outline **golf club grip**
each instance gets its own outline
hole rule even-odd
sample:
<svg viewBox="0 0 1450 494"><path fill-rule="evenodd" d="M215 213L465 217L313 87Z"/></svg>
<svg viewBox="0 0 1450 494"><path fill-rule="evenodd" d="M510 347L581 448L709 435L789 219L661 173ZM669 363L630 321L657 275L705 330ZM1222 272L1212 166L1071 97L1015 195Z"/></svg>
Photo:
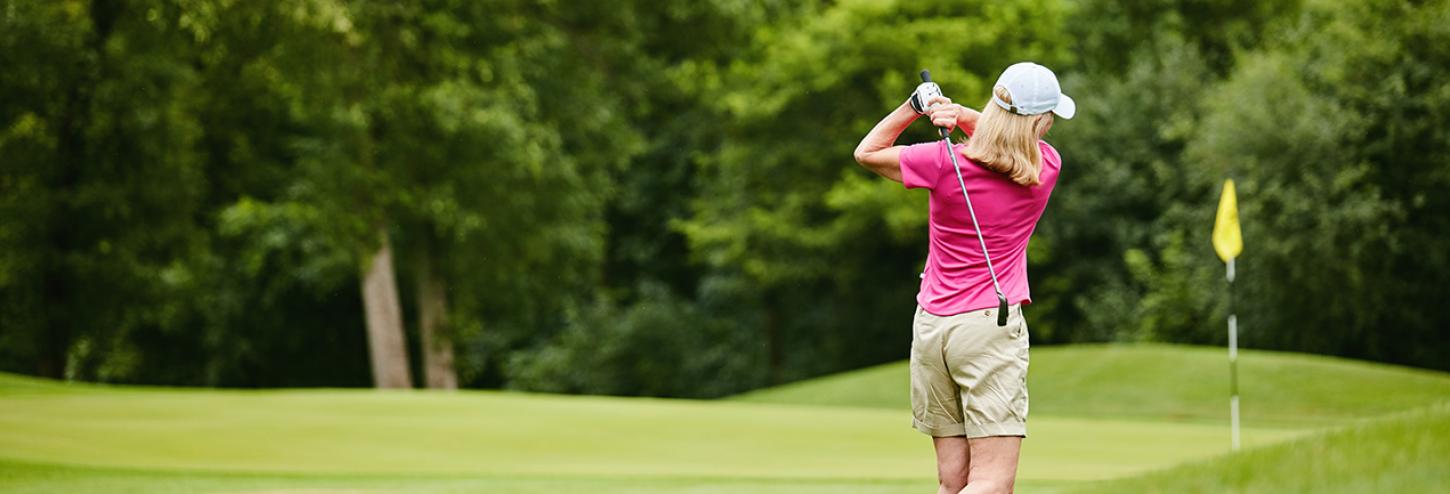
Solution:
<svg viewBox="0 0 1450 494"><path fill-rule="evenodd" d="M928 83L933 82L930 73L928 69L921 69L920 76L923 82ZM947 128L939 128L939 132L942 137L945 138L949 137L950 132ZM947 145L950 147L950 144Z"/></svg>
<svg viewBox="0 0 1450 494"><path fill-rule="evenodd" d="M1008 309L1009 311L1008 303L1005 297L999 295L999 313L997 323L999 327L1006 326L1008 319Z"/></svg>

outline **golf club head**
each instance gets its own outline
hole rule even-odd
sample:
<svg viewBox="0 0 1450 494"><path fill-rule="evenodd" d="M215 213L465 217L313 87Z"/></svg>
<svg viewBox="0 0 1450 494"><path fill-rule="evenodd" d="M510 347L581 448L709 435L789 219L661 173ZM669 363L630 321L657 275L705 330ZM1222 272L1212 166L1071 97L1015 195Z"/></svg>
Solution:
<svg viewBox="0 0 1450 494"><path fill-rule="evenodd" d="M998 294L999 302L999 307L997 323L999 327L1007 326L1008 316L1009 305L1004 295Z"/></svg>

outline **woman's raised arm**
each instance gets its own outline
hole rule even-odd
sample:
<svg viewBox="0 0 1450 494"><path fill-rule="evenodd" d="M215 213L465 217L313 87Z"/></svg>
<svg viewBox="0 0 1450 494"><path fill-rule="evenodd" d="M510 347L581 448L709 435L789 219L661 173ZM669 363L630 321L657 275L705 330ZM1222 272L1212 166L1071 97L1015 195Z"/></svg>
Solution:
<svg viewBox="0 0 1450 494"><path fill-rule="evenodd" d="M976 110L959 105L951 104L951 109L955 114L956 126L962 130L968 136L973 135L978 121L982 114Z"/></svg>
<svg viewBox="0 0 1450 494"><path fill-rule="evenodd" d="M900 155L904 146L895 145L896 138L919 116L912 108L909 103L903 102L900 106L880 121L860 142L854 152L854 158L860 165L877 174L897 182L901 182Z"/></svg>
<svg viewBox="0 0 1450 494"><path fill-rule="evenodd" d="M864 137L855 150L854 155L857 162L869 170L893 181L901 182L900 159L901 150L905 147L894 143L900 134L919 116L912 108L909 102L905 102L884 118ZM950 99L937 95L929 101L930 107L927 114L935 126L951 129L959 126L966 134L971 135L981 114L974 110L952 103Z"/></svg>

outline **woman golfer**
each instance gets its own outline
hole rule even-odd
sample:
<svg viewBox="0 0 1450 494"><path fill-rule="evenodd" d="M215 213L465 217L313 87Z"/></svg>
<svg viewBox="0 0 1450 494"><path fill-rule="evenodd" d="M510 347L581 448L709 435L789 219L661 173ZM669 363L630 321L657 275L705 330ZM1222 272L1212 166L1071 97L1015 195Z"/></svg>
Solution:
<svg viewBox="0 0 1450 494"><path fill-rule="evenodd" d="M878 123L855 149L855 158L861 165L908 188L929 188L929 249L917 301L910 358L911 399L916 429L933 437L937 459L940 493L1010 493L1013 489L1028 409L1027 375L1029 358L1028 332L1020 307L1031 302L1026 269L1026 246L1057 182L1062 159L1053 147L1041 140L1053 123L1053 114L1070 119L1076 110L1074 101L1061 93L1057 78L1048 68L1032 63L1018 63L1006 69L995 84L991 100L980 114L941 96L934 84L924 83L908 100ZM901 132L923 113L937 126L947 129L960 128L969 136L967 143L949 146L945 140L904 146L894 144ZM977 228L1010 306L1006 326L998 326L998 303ZM963 187L968 191L978 227L974 226ZM960 178L948 153L955 153L960 166Z"/></svg>

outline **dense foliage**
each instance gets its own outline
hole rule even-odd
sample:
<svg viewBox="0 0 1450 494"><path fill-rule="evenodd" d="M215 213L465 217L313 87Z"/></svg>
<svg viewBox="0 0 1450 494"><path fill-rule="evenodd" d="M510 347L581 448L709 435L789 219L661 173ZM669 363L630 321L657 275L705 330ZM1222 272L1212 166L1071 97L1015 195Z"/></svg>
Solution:
<svg viewBox="0 0 1450 494"><path fill-rule="evenodd" d="M1026 58L1055 67L1081 116L1057 124L1049 138L1066 158L1060 185L1030 247L1033 342L1150 341L1222 344L1229 294L1207 238L1222 179L1236 178L1246 241L1234 299L1246 346L1323 353L1450 369L1450 312L1437 290L1450 279L1450 85L1450 2L1393 0L1255 2L1242 0L805 2L725 0L592 2L105 0L0 1L0 370L84 380L220 386L367 385L373 382L361 284L388 251L414 367L422 367L433 319L464 385L591 393L709 396L901 358L924 250L926 193L906 191L855 166L850 152L861 135L908 94L923 66L961 103L980 106L1000 68ZM928 140L932 130L919 123L904 139Z"/></svg>

